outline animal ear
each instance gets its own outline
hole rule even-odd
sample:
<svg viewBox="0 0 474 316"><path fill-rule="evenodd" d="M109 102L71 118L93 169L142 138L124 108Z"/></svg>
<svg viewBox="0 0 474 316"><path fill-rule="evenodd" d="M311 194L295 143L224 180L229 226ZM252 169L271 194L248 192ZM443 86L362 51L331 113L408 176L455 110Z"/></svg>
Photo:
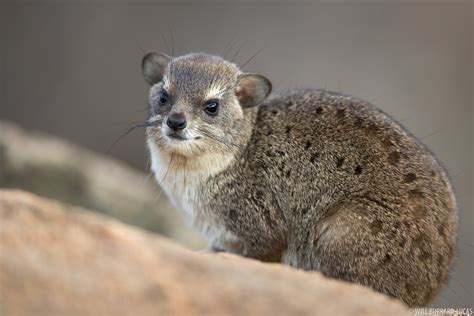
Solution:
<svg viewBox="0 0 474 316"><path fill-rule="evenodd" d="M151 85L153 85L161 81L162 79L167 65L171 59L170 57L165 54L152 52L145 55L142 61L142 69L145 80Z"/></svg>
<svg viewBox="0 0 474 316"><path fill-rule="evenodd" d="M265 99L270 93L272 89L272 85L270 81L265 77L263 75L250 73L246 73L238 76L237 83L236 91L236 95L242 107L249 107L257 105L264 101Z"/></svg>

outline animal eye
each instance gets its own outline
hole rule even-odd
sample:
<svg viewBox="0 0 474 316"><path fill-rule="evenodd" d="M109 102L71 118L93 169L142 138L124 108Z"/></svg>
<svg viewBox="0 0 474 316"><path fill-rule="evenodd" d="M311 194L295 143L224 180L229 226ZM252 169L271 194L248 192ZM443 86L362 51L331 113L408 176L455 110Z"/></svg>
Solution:
<svg viewBox="0 0 474 316"><path fill-rule="evenodd" d="M218 101L214 100L212 100L207 102L206 102L204 106L204 110L207 114L212 116L217 114L218 109L219 105Z"/></svg>
<svg viewBox="0 0 474 316"><path fill-rule="evenodd" d="M161 105L162 105L166 104L168 100L168 96L166 92L165 91L161 91L159 94L159 101Z"/></svg>

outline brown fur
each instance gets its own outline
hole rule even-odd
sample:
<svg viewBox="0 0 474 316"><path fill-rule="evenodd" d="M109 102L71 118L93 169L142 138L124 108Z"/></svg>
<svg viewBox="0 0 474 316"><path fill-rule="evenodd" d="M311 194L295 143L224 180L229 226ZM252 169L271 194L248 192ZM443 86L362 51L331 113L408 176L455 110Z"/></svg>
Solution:
<svg viewBox="0 0 474 316"><path fill-rule="evenodd" d="M454 257L457 222L456 202L446 174L431 154L396 122L367 102L351 97L318 90L307 90L278 95L251 107L240 107L237 91L248 100L254 91L265 94L268 86L257 78L254 83L261 86L247 88L243 93L238 79L242 74L236 66L217 57L201 54L192 54L170 60L162 82L156 82L150 93L152 116L164 121L170 113L178 110L187 114L190 132L195 131L198 138L182 142L167 140L163 124L147 128L147 136L155 175L172 201L181 209L192 224L205 234L214 248L266 261L281 261L297 268L320 271L328 276L366 285L385 294L401 299L411 306L426 305L447 281L449 267ZM217 81L225 90L220 98L220 110L216 117L208 117L202 110L203 98ZM163 82L169 82L167 88L172 100L164 109L156 105L156 92L163 88ZM173 155L179 156L179 163L173 163Z"/></svg>

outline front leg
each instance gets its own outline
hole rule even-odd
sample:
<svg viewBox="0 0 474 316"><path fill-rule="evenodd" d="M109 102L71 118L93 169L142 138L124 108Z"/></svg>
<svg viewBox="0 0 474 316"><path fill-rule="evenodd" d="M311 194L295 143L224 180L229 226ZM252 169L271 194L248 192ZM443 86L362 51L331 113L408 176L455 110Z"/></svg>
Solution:
<svg viewBox="0 0 474 316"><path fill-rule="evenodd" d="M210 243L208 247L209 252L227 252L235 254L249 258L259 260L265 262L281 262L282 254L286 248L286 244L280 243L275 243L274 247L268 248L263 248L247 247L244 242L236 240L232 240L230 243L229 241L218 243Z"/></svg>
<svg viewBox="0 0 474 316"><path fill-rule="evenodd" d="M203 253L210 253L225 252L225 250L219 247L213 243L211 241L205 248L198 250L198 252Z"/></svg>
<svg viewBox="0 0 474 316"><path fill-rule="evenodd" d="M235 254L243 256L246 256L246 253L245 248L243 243L236 238L237 237L231 236L229 239L229 236L225 236L228 238L222 238L216 239L209 243L208 248L213 252L226 252Z"/></svg>

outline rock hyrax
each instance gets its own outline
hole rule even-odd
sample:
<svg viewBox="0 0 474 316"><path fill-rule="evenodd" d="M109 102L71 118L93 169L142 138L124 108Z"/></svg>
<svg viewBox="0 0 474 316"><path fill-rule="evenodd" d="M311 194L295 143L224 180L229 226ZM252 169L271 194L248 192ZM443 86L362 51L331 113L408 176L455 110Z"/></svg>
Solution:
<svg viewBox="0 0 474 316"><path fill-rule="evenodd" d="M322 90L300 90L269 97L272 83L262 75L242 72L235 64L213 55L195 53L173 58L157 53L149 53L144 58L142 64L145 79L151 86L149 94L150 114L147 124L146 134L154 175L164 191L189 222L208 239L212 249L234 253L264 261L281 262L300 269L319 271L328 276L362 284L415 306L427 304L447 281L449 267L454 257L457 222L457 209L452 189L445 172L430 152L416 139L395 121L367 102L356 98Z"/></svg>

